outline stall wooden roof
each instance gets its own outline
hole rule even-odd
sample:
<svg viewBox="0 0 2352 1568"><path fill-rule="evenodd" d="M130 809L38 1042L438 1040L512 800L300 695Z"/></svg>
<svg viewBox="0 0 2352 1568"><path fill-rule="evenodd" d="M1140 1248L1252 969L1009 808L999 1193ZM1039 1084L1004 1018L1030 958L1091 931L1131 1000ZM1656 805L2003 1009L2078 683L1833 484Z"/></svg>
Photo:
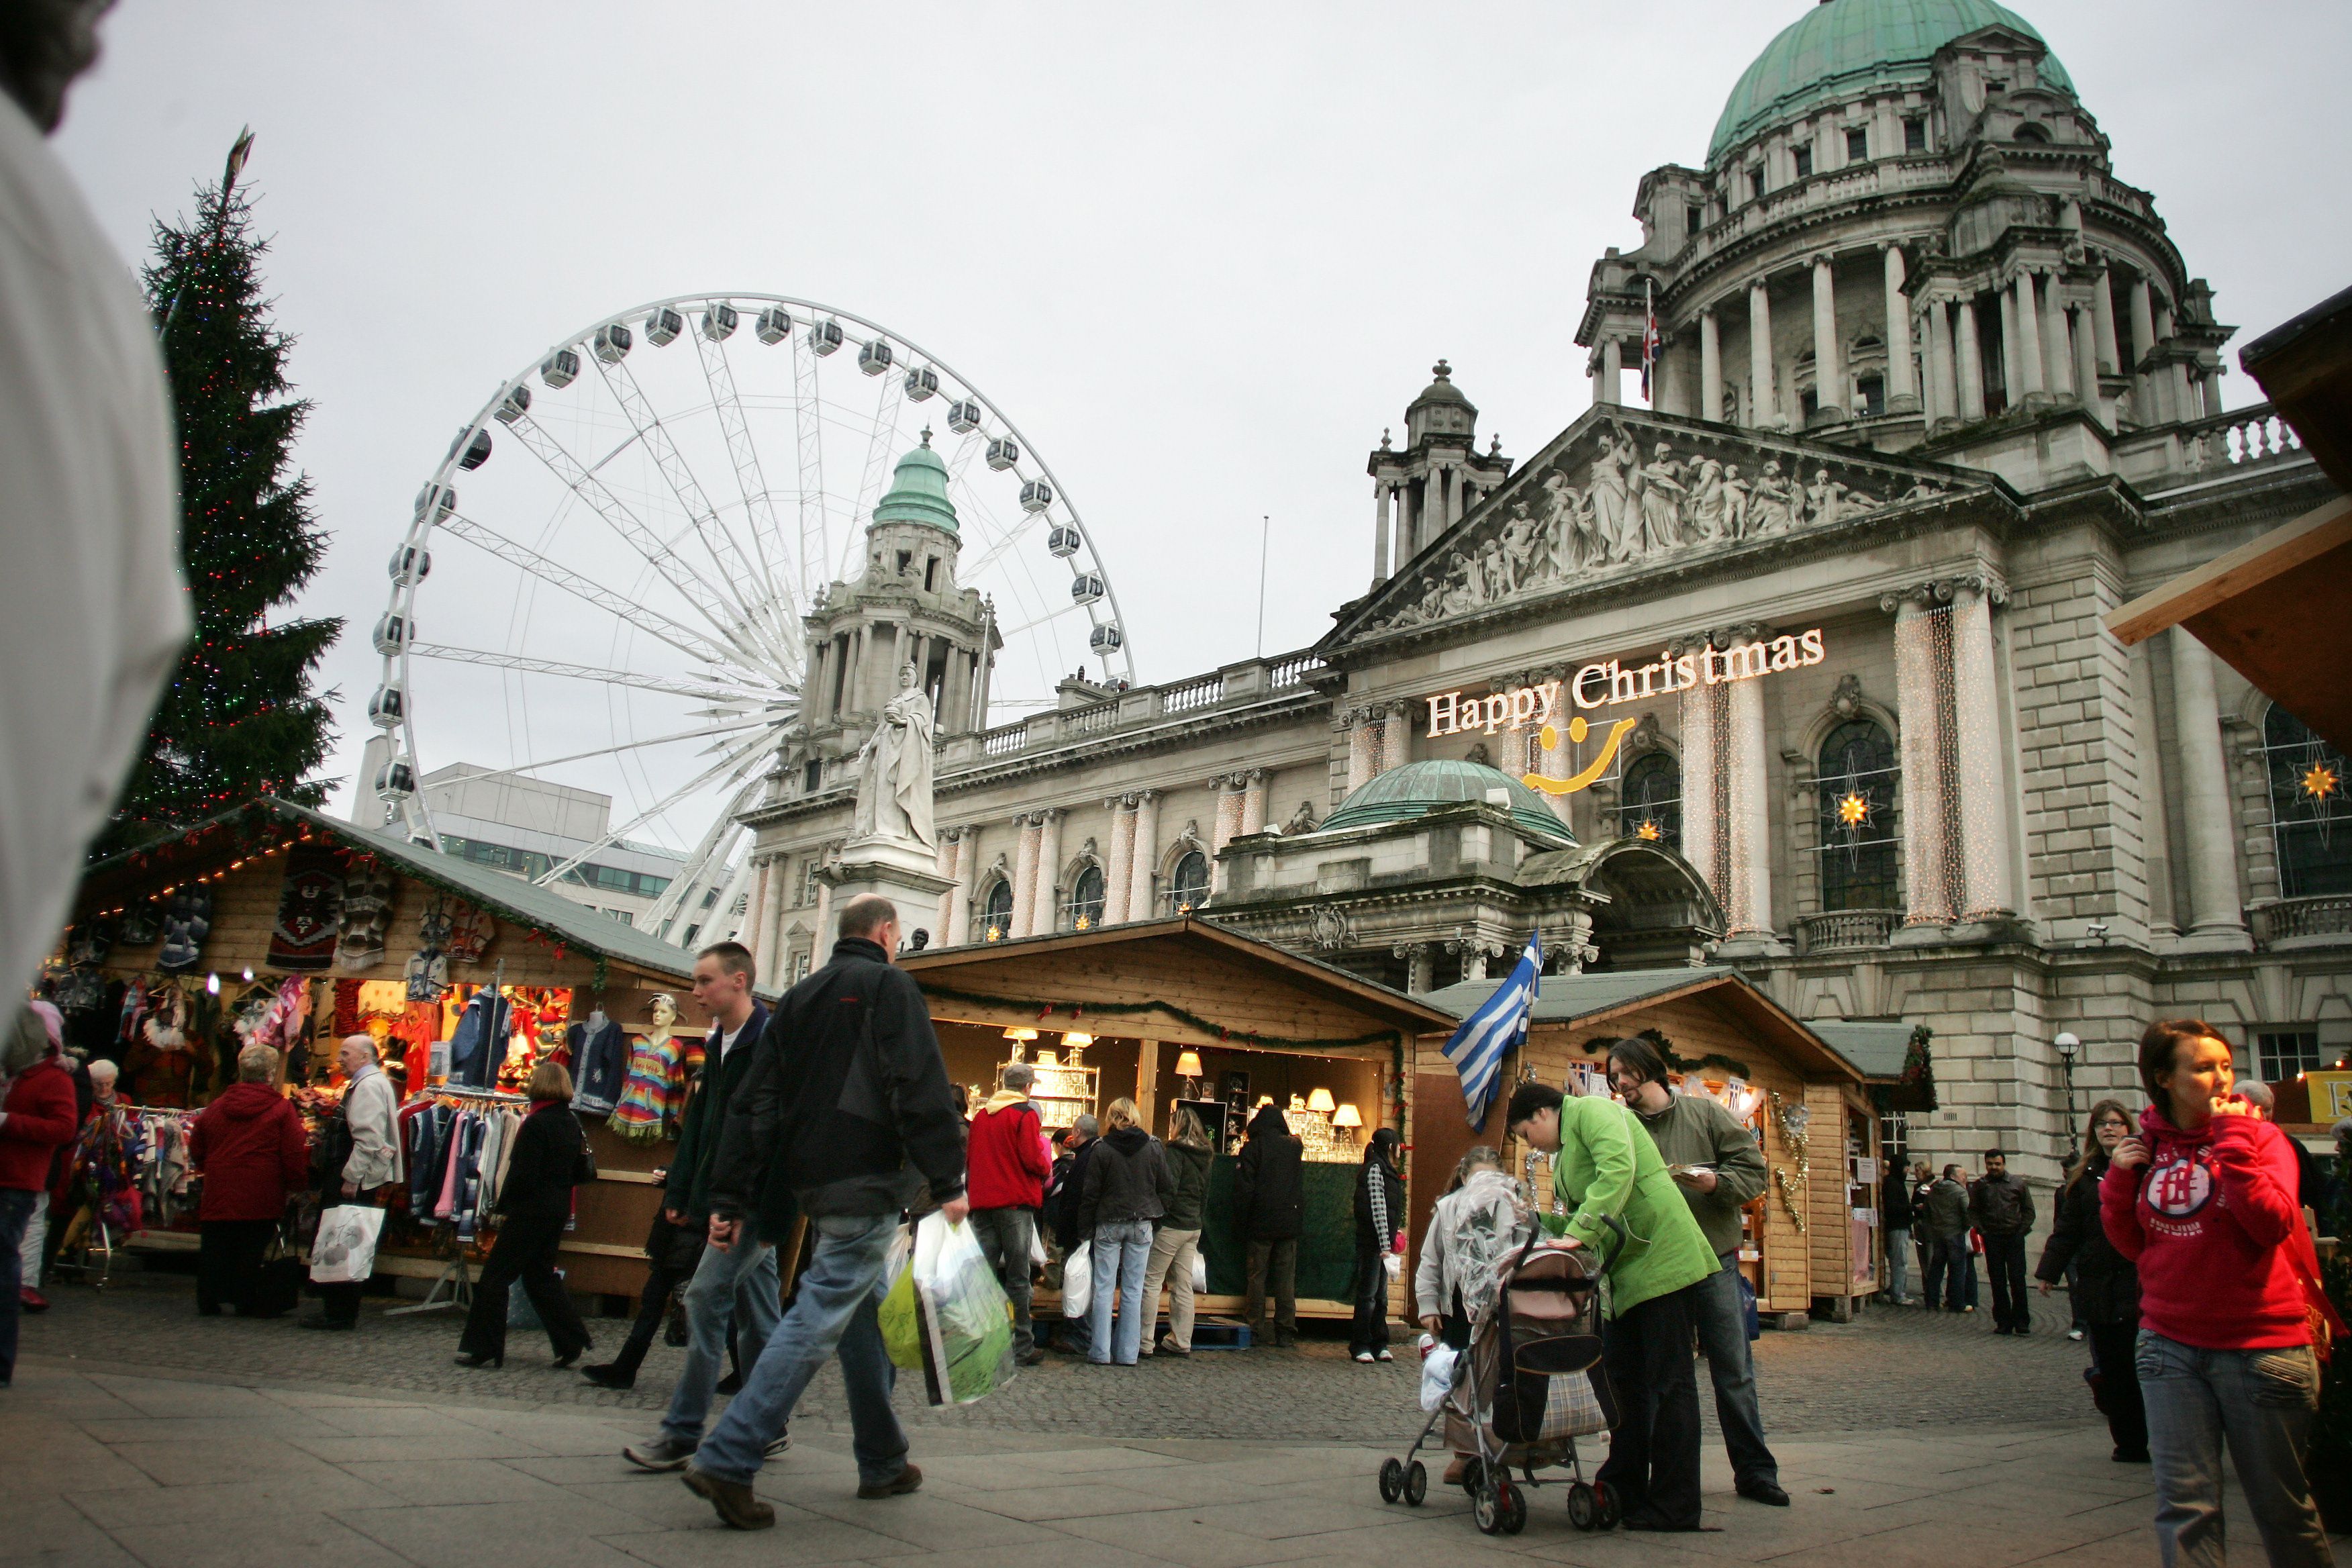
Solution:
<svg viewBox="0 0 2352 1568"><path fill-rule="evenodd" d="M919 981L939 1016L985 1024L1075 1029L1212 1047L1291 1048L1331 1055L1381 1054L1414 1036L1454 1027L1453 1016L1414 997L1198 918L1187 916L1005 942L899 954L898 963Z"/></svg>
<svg viewBox="0 0 2352 1568"><path fill-rule="evenodd" d="M1859 1084L1865 1079L1862 1069L1734 970L1719 966L1542 976L1530 1023L1574 1027L1603 1024L1612 1018L1670 1001L1698 997L1723 1012L1735 1024L1811 1077L1842 1078ZM1497 979L1461 983L1429 994L1424 1000L1448 1013L1447 1029L1486 1001L1502 982Z"/></svg>
<svg viewBox="0 0 2352 1568"><path fill-rule="evenodd" d="M205 839L208 829L271 825L297 833L307 826L311 843L326 839L346 849L375 855L402 872L445 888L505 921L539 931L569 947L682 982L692 974L692 956L675 945L564 898L550 889L278 799L263 798L191 827L162 844L109 858L88 869L76 901L77 912L102 910L175 880L175 870L193 875L223 853Z"/></svg>

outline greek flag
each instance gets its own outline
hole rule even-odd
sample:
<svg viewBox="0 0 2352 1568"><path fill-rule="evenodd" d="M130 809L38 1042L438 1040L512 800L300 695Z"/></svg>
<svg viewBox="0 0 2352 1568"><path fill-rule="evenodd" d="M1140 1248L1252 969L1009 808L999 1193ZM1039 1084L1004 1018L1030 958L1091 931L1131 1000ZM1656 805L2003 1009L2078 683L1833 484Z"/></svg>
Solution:
<svg viewBox="0 0 2352 1568"><path fill-rule="evenodd" d="M1505 1054L1525 1042L1532 1005L1538 988L1541 967L1540 932L1532 932L1520 960L1496 992L1463 1022L1443 1050L1446 1058L1454 1064L1461 1078L1469 1126L1473 1131L1482 1131L1498 1081Z"/></svg>

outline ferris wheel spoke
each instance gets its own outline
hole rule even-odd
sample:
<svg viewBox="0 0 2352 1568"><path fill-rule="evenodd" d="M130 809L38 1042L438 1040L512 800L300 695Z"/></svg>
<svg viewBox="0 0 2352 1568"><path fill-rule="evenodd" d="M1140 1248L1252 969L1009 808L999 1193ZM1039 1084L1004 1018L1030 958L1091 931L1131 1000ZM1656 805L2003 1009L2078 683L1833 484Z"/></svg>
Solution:
<svg viewBox="0 0 2352 1568"><path fill-rule="evenodd" d="M472 544L614 616L690 657L715 665L739 665L742 662L736 652L642 605L601 586L520 543L509 539L472 517L454 513L436 523L436 528Z"/></svg>
<svg viewBox="0 0 2352 1568"><path fill-rule="evenodd" d="M769 689L752 683L749 677L743 683L655 677L621 669L589 666L511 654L440 645L414 644L408 651L415 657L514 670L521 673L557 676L604 685L626 687L704 700L763 708L769 700Z"/></svg>
<svg viewBox="0 0 2352 1568"><path fill-rule="evenodd" d="M716 584L697 572L651 530L613 491L527 413L518 415L509 425L524 446L598 515L718 631L721 639L752 662L762 662L769 651L744 634L751 616L731 587ZM734 606L737 613L731 623L715 608L722 604Z"/></svg>
<svg viewBox="0 0 2352 1568"><path fill-rule="evenodd" d="M736 818L754 804L761 781L756 776L743 784L688 854L681 869L647 914L646 924L664 936L667 929L709 881L712 865L725 865L742 830Z"/></svg>
<svg viewBox="0 0 2352 1568"><path fill-rule="evenodd" d="M1003 634L1007 639L1081 611L1083 606L1075 604L1046 612L1017 625L1003 626Z"/></svg>
<svg viewBox="0 0 2352 1568"><path fill-rule="evenodd" d="M748 730L775 728L781 721L771 715L746 716L658 736L630 739L576 752L469 773L468 779L492 778L531 773L551 767L635 752L646 751L664 745L741 734Z"/></svg>
<svg viewBox="0 0 2352 1568"><path fill-rule="evenodd" d="M761 724L757 732L721 747L720 760L701 771L624 824L609 829L604 835L533 880L541 886L558 881L594 854L663 815L691 795L725 777L740 784L741 770L755 766L781 737L782 724Z"/></svg>
<svg viewBox="0 0 2352 1568"><path fill-rule="evenodd" d="M823 416L817 384L817 356L809 346L805 333L793 339L795 387L794 408L800 488L799 499L801 586L804 595L812 594L823 584L831 555L829 521L824 506ZM807 574L814 569L816 576L813 582Z"/></svg>
<svg viewBox="0 0 2352 1568"><path fill-rule="evenodd" d="M794 660L804 664L799 585L787 573L780 578L777 563L790 566L772 496L723 343L698 331L692 333L712 397L712 407L725 438L751 528L752 547L768 590L774 631L782 638Z"/></svg>
<svg viewBox="0 0 2352 1568"><path fill-rule="evenodd" d="M881 386L856 503L836 575L848 579L851 563L858 547L857 522L869 517L879 500L885 479L893 458L898 427L892 415L897 392L896 376L887 374L880 377Z"/></svg>

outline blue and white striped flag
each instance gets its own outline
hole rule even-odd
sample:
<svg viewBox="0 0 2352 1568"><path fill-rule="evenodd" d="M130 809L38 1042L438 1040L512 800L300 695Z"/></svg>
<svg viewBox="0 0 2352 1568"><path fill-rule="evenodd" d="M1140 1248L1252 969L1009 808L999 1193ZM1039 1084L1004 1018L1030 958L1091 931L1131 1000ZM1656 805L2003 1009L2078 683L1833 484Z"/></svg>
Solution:
<svg viewBox="0 0 2352 1568"><path fill-rule="evenodd" d="M1533 932L1519 962L1495 993L1463 1022L1444 1047L1444 1056L1454 1064L1461 1078L1469 1126L1475 1131L1482 1131L1498 1082L1505 1054L1524 1043L1541 971L1540 931Z"/></svg>

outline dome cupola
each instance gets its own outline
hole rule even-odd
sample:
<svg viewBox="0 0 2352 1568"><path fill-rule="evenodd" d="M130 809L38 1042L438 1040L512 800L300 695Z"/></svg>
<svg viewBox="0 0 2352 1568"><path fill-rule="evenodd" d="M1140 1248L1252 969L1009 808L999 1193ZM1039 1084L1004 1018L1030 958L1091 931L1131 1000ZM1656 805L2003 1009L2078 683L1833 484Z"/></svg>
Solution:
<svg viewBox="0 0 2352 1568"><path fill-rule="evenodd" d="M943 461L930 445L930 430L922 432L921 444L900 459L895 468L891 488L876 507L871 521L875 525L894 522L926 524L955 536L959 533L957 513L948 492L949 473Z"/></svg>
<svg viewBox="0 0 2352 1568"><path fill-rule="evenodd" d="M1352 791L1323 823L1320 832L1405 821L1447 807L1486 802L1489 791L1506 791L1513 824L1523 831L1557 841L1577 842L1568 826L1557 817L1538 793L1523 782L1486 764L1457 760L1426 760L1391 768Z"/></svg>

